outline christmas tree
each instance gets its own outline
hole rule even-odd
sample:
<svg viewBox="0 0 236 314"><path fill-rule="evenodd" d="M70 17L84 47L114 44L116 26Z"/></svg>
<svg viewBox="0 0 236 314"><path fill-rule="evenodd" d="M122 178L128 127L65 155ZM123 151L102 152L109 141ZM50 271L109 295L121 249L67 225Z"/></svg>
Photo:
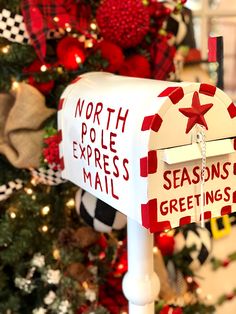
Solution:
<svg viewBox="0 0 236 314"><path fill-rule="evenodd" d="M174 29L170 27L169 19L180 15L185 1L175 0L168 2L152 0L106 0L102 1L82 0L53 1L49 0L0 0L0 103L0 207L0 313L5 314L81 313L112 314L127 313L127 302L122 293L121 284L123 275L127 270L127 255L124 217L111 208L113 218L106 228L94 230L93 220L88 217L83 201L86 194L70 183L63 180L60 175L60 162L58 150L59 137L56 120L57 108L60 96L65 87L80 74L93 71L104 71L127 76L165 80L174 78L174 57L176 52L178 25ZM157 270L164 286L156 305L156 313L213 313L214 307L199 299L193 270L188 258L195 246L173 249L184 231L169 232L156 236L155 254ZM172 278L175 287L170 287L168 270L177 278ZM105 209L107 205L95 199L95 206ZM197 232L200 242L205 235ZM86 218L90 226L85 225Z"/></svg>

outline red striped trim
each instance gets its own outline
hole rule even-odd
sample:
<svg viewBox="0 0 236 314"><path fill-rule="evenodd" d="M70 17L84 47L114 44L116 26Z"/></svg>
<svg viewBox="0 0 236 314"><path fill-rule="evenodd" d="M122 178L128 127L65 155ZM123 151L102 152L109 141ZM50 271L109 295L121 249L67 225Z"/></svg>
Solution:
<svg viewBox="0 0 236 314"><path fill-rule="evenodd" d="M58 130L58 138L59 144L62 140L62 130L60 130L62 129Z"/></svg>
<svg viewBox="0 0 236 314"><path fill-rule="evenodd" d="M62 98L59 100L58 109L58 111L62 109L63 108L64 100L66 99Z"/></svg>
<svg viewBox="0 0 236 314"><path fill-rule="evenodd" d="M156 132L160 129L162 122L163 121L161 117L157 114L153 115L144 117L143 123L141 129L141 131L146 131L151 129L152 130Z"/></svg>
<svg viewBox="0 0 236 314"><path fill-rule="evenodd" d="M158 97L164 97L168 96L173 104L177 104L184 96L184 92L182 87L178 87L174 86L176 87L169 87L167 88L163 91L161 93Z"/></svg>
<svg viewBox="0 0 236 314"><path fill-rule="evenodd" d="M236 163L234 163L233 170L233 174L236 175Z"/></svg>
<svg viewBox="0 0 236 314"><path fill-rule="evenodd" d="M147 177L148 173L148 158L146 157L144 157L140 159L140 176L143 177Z"/></svg>
<svg viewBox="0 0 236 314"><path fill-rule="evenodd" d="M156 172L157 170L158 165L157 152L156 150L153 150L148 152L148 157L144 157L140 159L140 176L142 177L146 177L149 175L147 174L152 174Z"/></svg>
<svg viewBox="0 0 236 314"><path fill-rule="evenodd" d="M234 140L234 150L236 150L236 137Z"/></svg>
<svg viewBox="0 0 236 314"><path fill-rule="evenodd" d="M150 229L150 232L160 232L167 229L171 229L171 226L170 221L166 221L158 222L157 219L157 199L151 199L153 200L149 200L147 204L142 204L141 207L142 220L142 224L145 228Z"/></svg>
<svg viewBox="0 0 236 314"><path fill-rule="evenodd" d="M216 91L216 87L212 85L208 84L201 83L203 84L200 85L199 92L199 93L204 94L210 96L214 96Z"/></svg>
<svg viewBox="0 0 236 314"><path fill-rule="evenodd" d="M142 124L141 131L145 131L150 130L153 118L154 118L154 115L150 115L152 116L148 116L144 117L143 123Z"/></svg>
<svg viewBox="0 0 236 314"><path fill-rule="evenodd" d="M232 209L231 205L229 205L222 207L221 212L222 217L224 215L226 215L231 214L232 210Z"/></svg>
<svg viewBox="0 0 236 314"><path fill-rule="evenodd" d="M148 174L152 174L156 172L157 170L158 165L157 152L156 150L153 150L148 152Z"/></svg>
<svg viewBox="0 0 236 314"><path fill-rule="evenodd" d="M63 170L64 170L65 167L64 162L64 157L61 157L60 160L60 169Z"/></svg>
<svg viewBox="0 0 236 314"><path fill-rule="evenodd" d="M190 224L191 222L191 216L186 216L181 218L180 218L179 222L179 226L185 225L186 224Z"/></svg>
<svg viewBox="0 0 236 314"><path fill-rule="evenodd" d="M77 82L82 78L80 77L75 78L72 82L71 80L70 84L73 84Z"/></svg>
<svg viewBox="0 0 236 314"><path fill-rule="evenodd" d="M233 194L233 203L236 203L236 191L234 191Z"/></svg>
<svg viewBox="0 0 236 314"><path fill-rule="evenodd" d="M212 219L211 218L212 214L211 211L207 211L205 212L204 213L204 220ZM200 220L201 222L201 218L202 218L200 214Z"/></svg>
<svg viewBox="0 0 236 314"><path fill-rule="evenodd" d="M235 118L236 116L236 105L233 103L231 103L228 107L227 109L231 118Z"/></svg>

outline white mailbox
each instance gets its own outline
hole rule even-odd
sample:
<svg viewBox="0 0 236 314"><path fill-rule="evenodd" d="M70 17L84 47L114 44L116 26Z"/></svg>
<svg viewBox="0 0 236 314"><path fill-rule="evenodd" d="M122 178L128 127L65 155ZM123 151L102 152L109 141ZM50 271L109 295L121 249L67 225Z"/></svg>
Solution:
<svg viewBox="0 0 236 314"><path fill-rule="evenodd" d="M202 212L204 219L231 213L236 210L236 106L225 93L211 85L196 83L177 83L117 76L109 73L94 72L82 75L65 89L60 101L58 115L58 124L61 135L60 152L63 177L73 182L136 221L152 232L160 231L200 220L201 210L200 211L201 196L204 196L204 208ZM204 191L201 193L201 173L203 165L203 149L197 138L202 126L205 130L206 161Z"/></svg>

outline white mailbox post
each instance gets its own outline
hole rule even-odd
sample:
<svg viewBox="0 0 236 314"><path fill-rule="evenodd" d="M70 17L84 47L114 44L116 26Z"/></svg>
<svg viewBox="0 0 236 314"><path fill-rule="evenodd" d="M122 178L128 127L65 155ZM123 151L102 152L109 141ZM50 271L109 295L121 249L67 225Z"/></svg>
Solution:
<svg viewBox="0 0 236 314"><path fill-rule="evenodd" d="M62 173L63 177L73 182L128 216L128 271L123 282L124 292L129 301L129 314L154 314L154 301L159 291L159 281L153 270L153 258L152 253L153 237L152 233L158 232L185 224L228 214L236 210L236 106L225 93L211 85L196 83L177 83L117 76L109 73L94 72L80 76L66 88L59 103L58 118L59 131L61 135L60 152Z"/></svg>

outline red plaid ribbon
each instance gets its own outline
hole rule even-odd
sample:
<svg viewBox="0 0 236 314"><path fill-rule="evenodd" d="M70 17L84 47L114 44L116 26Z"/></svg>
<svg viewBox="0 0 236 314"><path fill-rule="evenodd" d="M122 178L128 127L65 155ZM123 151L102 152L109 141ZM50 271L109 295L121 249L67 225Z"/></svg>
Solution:
<svg viewBox="0 0 236 314"><path fill-rule="evenodd" d="M160 41L155 44L154 45L152 52L152 58L154 62L153 77L158 80L165 80L171 72L175 72L175 68L173 62L176 51L176 49L174 46L170 46L167 41L162 38Z"/></svg>
<svg viewBox="0 0 236 314"><path fill-rule="evenodd" d="M61 28L65 29L68 27L78 30L87 27L86 19L85 18L89 15L85 7L78 7L74 0L22 0L21 4L21 8L24 19L25 24L33 45L35 49L37 54L42 61L45 57L46 53L46 42L47 34L49 30ZM79 10L83 12L79 14Z"/></svg>

